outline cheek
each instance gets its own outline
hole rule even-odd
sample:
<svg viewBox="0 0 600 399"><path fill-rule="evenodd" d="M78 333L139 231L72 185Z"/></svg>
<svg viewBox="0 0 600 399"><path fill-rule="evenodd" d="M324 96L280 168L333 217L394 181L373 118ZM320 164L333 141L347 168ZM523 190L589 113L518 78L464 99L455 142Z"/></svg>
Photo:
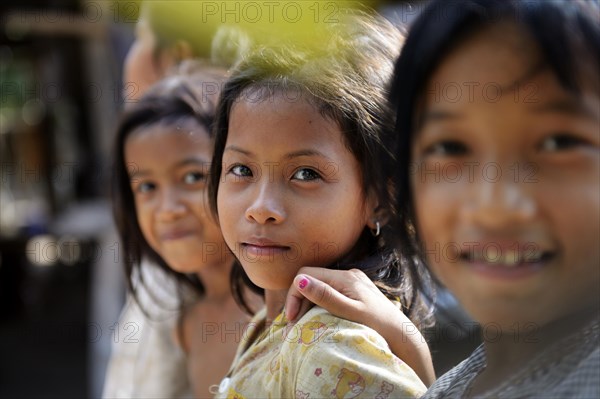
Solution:
<svg viewBox="0 0 600 399"><path fill-rule="evenodd" d="M196 212L205 232L205 237L207 241L214 242L222 242L222 235L221 230L217 221L213 216L210 210L206 196L201 197L199 200L199 204L198 208Z"/></svg>
<svg viewBox="0 0 600 399"><path fill-rule="evenodd" d="M445 274L451 271L453 264L449 261L456 258L454 238L454 231L456 227L454 221L459 210L461 200L457 191L451 192L445 189L442 184L436 183L430 184L413 180L412 188L413 192L413 201L415 212L415 222L418 239L425 254L427 264L435 276L445 283Z"/></svg>
<svg viewBox="0 0 600 399"><path fill-rule="evenodd" d="M216 244L220 244L224 241L222 233L220 227L216 224L214 222L212 219L206 220L205 227L206 234L205 235L205 241Z"/></svg>
<svg viewBox="0 0 600 399"><path fill-rule="evenodd" d="M443 212L440 203L435 198L439 198L433 186L415 181L413 183L413 199L418 235L422 245L426 248L434 245L435 238L441 232L436 227Z"/></svg>
<svg viewBox="0 0 600 399"><path fill-rule="evenodd" d="M571 262L597 271L598 267L600 255L598 251L598 242L600 242L600 192L600 188L596 186L592 188L588 187L574 187L570 190L548 190L547 195L543 196L544 208L553 213L553 228L559 235L560 244L570 258L579 258Z"/></svg>
<svg viewBox="0 0 600 399"><path fill-rule="evenodd" d="M234 226L231 222L239 216L235 214L235 207L232 206L233 198L232 194L228 192L227 185L225 184L221 184L218 191L217 198L217 206L219 223L222 234L226 242L233 232Z"/></svg>
<svg viewBox="0 0 600 399"><path fill-rule="evenodd" d="M144 206L144 204L140 204L136 202L136 215L139 227L143 235L145 240L156 250L156 244L152 232L152 214L151 210Z"/></svg>
<svg viewBox="0 0 600 399"><path fill-rule="evenodd" d="M303 216L305 220L304 228L306 232L306 236L310 236L314 237L315 242L311 244L310 254L319 254L324 259L334 259L344 255L356 244L362 232L367 226L367 206L361 196L353 197L349 194L344 202L339 202L326 200L314 204L312 212L303 211ZM356 188L359 192L361 188Z"/></svg>

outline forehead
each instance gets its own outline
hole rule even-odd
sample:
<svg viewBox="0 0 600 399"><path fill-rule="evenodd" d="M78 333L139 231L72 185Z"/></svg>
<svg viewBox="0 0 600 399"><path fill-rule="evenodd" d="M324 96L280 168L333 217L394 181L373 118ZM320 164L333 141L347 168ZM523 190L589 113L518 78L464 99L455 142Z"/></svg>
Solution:
<svg viewBox="0 0 600 399"><path fill-rule="evenodd" d="M599 111L597 107L599 97L593 83L582 85L582 93L577 94L565 88L559 81L555 72L544 59L540 49L523 28L511 22L501 22L491 26L458 43L442 60L432 74L428 81L418 113L420 125L423 121L421 117L442 108L446 111L468 112L481 116L481 111L499 112L501 106L503 111L522 113L531 111L544 106L547 102L558 102L574 104L580 114L587 114L597 119Z"/></svg>
<svg viewBox="0 0 600 399"><path fill-rule="evenodd" d="M499 22L484 29L470 37L459 42L442 60L431 76L429 83L429 89L435 89L445 91L452 91L452 85L457 85L463 88L471 87L480 89L487 85L509 89L528 79L532 73L537 70L544 61L539 48L524 29L512 22Z"/></svg>
<svg viewBox="0 0 600 399"><path fill-rule="evenodd" d="M257 98L241 97L232 105L229 121L227 147L231 145L244 148L257 155L272 158L299 151L310 150L316 150L327 157L345 161L354 156L347 146L345 137L337 122L330 118L321 114L315 105L301 97L296 97L297 93L283 92L277 92L271 95Z"/></svg>
<svg viewBox="0 0 600 399"><path fill-rule="evenodd" d="M267 88L247 89L234 102L231 109L229 125L230 132L240 130L259 130L267 124L278 124L286 129L281 129L283 134L291 129L295 130L320 131L324 137L332 134L341 135L342 133L336 121L322 114L319 110L316 99L307 94L295 89L271 91ZM259 119L263 122L257 125L248 121Z"/></svg>
<svg viewBox="0 0 600 399"><path fill-rule="evenodd" d="M204 127L191 118L187 117L174 121L161 121L154 123L137 127L130 133L125 142L126 152L130 154L136 150L140 150L147 154L154 152L158 155L157 163L165 157L183 155L193 152L204 152L212 153L212 141L208 133ZM154 147L154 151L150 150Z"/></svg>

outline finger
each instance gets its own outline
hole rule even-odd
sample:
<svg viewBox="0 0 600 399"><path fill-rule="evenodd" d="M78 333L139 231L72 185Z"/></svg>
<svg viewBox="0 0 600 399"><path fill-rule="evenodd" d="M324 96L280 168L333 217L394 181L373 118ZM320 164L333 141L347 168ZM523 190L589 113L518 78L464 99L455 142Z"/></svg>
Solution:
<svg viewBox="0 0 600 399"><path fill-rule="evenodd" d="M298 291L308 300L317 305L342 318L350 318L352 313L357 312L357 303L353 299L349 298L332 287L328 284L311 276L300 274L294 280L294 285L298 287Z"/></svg>
<svg viewBox="0 0 600 399"><path fill-rule="evenodd" d="M284 308L285 316L289 321L294 321L298 315L303 302L307 301L299 290L295 281L294 282L288 291Z"/></svg>
<svg viewBox="0 0 600 399"><path fill-rule="evenodd" d="M303 274L316 279L330 286L337 291L342 292L354 289L357 282L364 283L365 279L368 283L372 283L370 279L361 271L357 269L347 270L340 270L320 268L310 267L303 267L298 271L297 275Z"/></svg>
<svg viewBox="0 0 600 399"><path fill-rule="evenodd" d="M299 319L305 315L314 305L311 301L305 298L300 304L300 308L297 315L296 314L296 319Z"/></svg>
<svg viewBox="0 0 600 399"><path fill-rule="evenodd" d="M290 321L293 321L302 316L313 306L308 299L306 299L300 287L304 288L304 287L309 281L301 277L297 278L302 274L306 276L312 276L318 279L325 279L331 282L331 277L329 277L327 273L322 271L331 271L327 269L312 267L302 267L299 271L297 276L288 291L284 310L286 318Z"/></svg>

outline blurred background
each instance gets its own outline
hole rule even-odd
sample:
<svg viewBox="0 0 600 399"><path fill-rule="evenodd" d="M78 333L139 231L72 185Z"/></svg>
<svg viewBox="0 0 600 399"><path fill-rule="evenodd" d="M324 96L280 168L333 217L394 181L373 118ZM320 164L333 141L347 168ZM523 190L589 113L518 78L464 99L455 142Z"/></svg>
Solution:
<svg viewBox="0 0 600 399"><path fill-rule="evenodd" d="M127 91L122 91L122 67L125 56L134 38L134 29L140 10L140 1L82 0L3 0L0 6L0 369L0 398L34 397L67 398L100 397L111 343L130 338L133 331L117 322L125 295L120 259L120 245L113 225L108 192L111 170L111 147L116 120L127 99ZM450 347L452 356L436 356L436 365L441 372L466 356L477 343L476 328L465 331L458 328L433 334L432 347L435 353L451 353L438 348ZM368 2L397 24L408 24L423 6L422 2Z"/></svg>
<svg viewBox="0 0 600 399"><path fill-rule="evenodd" d="M111 343L125 332L115 324L124 298L124 289L119 260L119 244L113 227L108 198L110 171L110 150L115 121L123 104L121 93L121 67L131 41L139 7L139 2L56 0L58 1L9 0L0 5L0 368L0 397L99 397Z"/></svg>

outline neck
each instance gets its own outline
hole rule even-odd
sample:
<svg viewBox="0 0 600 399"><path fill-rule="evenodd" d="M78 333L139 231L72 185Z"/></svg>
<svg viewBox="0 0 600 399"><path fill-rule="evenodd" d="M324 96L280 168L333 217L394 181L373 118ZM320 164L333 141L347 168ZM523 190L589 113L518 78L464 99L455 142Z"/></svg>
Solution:
<svg viewBox="0 0 600 399"><path fill-rule="evenodd" d="M266 317L267 323L271 323L281 312L284 306L287 292L287 290L265 290L265 295Z"/></svg>
<svg viewBox="0 0 600 399"><path fill-rule="evenodd" d="M496 334L483 334L487 365L481 375L477 377L472 394L482 393L500 384L513 374L522 366L528 363L533 358L555 343L566 337L579 331L593 320L598 318L598 308L582 312L556 320L542 326L531 323L515 323L513 328L509 331L502 331L501 337Z"/></svg>
<svg viewBox="0 0 600 399"><path fill-rule="evenodd" d="M230 276L231 266L232 268L231 261L224 264L212 265L207 265L196 273L202 282L205 290L205 297L202 299L207 302L225 302L231 297Z"/></svg>

